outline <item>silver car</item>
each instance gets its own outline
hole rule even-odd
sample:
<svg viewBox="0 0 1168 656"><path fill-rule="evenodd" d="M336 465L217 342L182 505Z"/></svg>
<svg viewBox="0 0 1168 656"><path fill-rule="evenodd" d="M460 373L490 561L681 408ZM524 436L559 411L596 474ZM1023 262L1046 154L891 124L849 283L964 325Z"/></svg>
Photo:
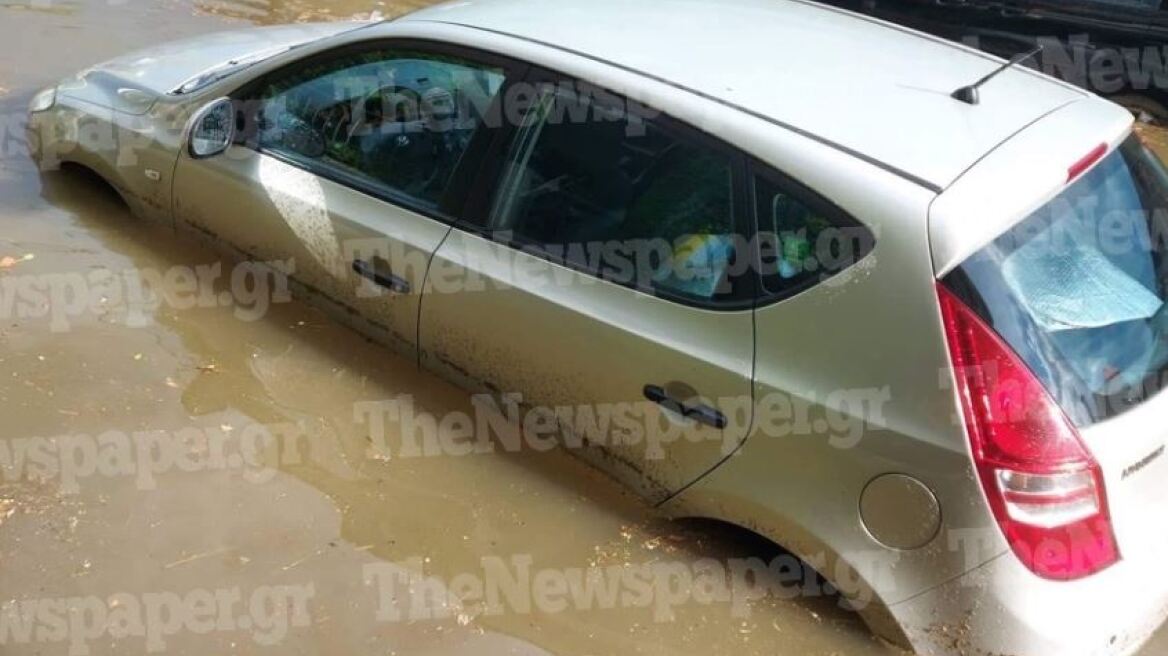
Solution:
<svg viewBox="0 0 1168 656"><path fill-rule="evenodd" d="M1168 172L1134 135L1131 115L1106 101L1022 67L865 17L799 0L628 2L617 0L469 0L431 8L391 22L278 27L219 34L130 55L88 69L35 96L28 129L34 154L46 168L66 162L90 168L116 188L133 210L264 262L291 262L297 289L355 326L473 390L523 403L522 439L554 435L673 516L714 518L758 532L813 564L859 611L877 635L921 653L1124 654L1136 651L1168 615L1166 411Z"/></svg>

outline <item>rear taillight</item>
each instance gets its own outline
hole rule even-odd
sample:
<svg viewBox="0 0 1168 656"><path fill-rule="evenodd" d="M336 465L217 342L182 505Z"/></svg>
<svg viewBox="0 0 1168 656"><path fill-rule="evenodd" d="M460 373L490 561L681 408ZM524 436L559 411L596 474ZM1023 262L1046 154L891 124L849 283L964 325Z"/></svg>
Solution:
<svg viewBox="0 0 1168 656"><path fill-rule="evenodd" d="M1031 571L1044 578L1058 580L1078 579L1097 573L1118 561L1119 553L1112 527L1101 470L1069 420L1037 378L1005 342L968 307L940 284L938 292L955 378L975 462L989 505L1014 552Z"/></svg>

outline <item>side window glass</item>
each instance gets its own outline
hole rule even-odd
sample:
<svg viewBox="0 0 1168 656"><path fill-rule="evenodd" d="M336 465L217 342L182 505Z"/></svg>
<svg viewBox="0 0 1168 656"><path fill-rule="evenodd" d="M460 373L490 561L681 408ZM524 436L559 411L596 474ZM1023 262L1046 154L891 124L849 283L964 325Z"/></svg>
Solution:
<svg viewBox="0 0 1168 656"><path fill-rule="evenodd" d="M437 207L463 154L504 82L503 70L440 55L406 51L377 50L360 52L310 64L290 74L269 81L259 93L257 122L259 146L271 151L371 183L427 207Z"/></svg>
<svg viewBox="0 0 1168 656"><path fill-rule="evenodd" d="M489 229L502 239L537 248L607 280L700 301L713 300L730 293L730 268L735 256L734 157L659 117L650 117L626 111L612 95L565 83L545 86L512 146L489 220Z"/></svg>
<svg viewBox="0 0 1168 656"><path fill-rule="evenodd" d="M806 194L792 195L789 190L768 178L759 176L755 179L761 275L765 291L772 294L790 293L818 284L861 260L874 246L874 235L865 227L822 202L805 202Z"/></svg>

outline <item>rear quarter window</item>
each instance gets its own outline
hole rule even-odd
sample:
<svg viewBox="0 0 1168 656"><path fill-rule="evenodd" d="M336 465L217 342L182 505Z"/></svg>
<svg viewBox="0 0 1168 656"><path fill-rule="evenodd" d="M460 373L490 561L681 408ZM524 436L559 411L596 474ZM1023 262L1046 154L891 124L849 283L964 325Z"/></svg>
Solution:
<svg viewBox="0 0 1168 656"><path fill-rule="evenodd" d="M757 225L758 264L764 301L774 302L811 288L860 263L875 247L876 239L872 231L837 207L796 182L769 168L757 167L754 182L755 210Z"/></svg>

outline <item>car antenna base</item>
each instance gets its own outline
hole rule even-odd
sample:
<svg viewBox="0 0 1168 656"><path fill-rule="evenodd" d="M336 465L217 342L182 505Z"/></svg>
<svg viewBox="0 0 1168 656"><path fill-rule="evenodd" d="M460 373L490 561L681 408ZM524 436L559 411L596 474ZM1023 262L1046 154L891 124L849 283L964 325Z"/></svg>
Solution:
<svg viewBox="0 0 1168 656"><path fill-rule="evenodd" d="M1016 55L997 69L971 85L961 87L952 93L951 97L961 102L971 105L978 105L980 101L980 88L1000 74L1013 67L1039 54L1043 49L1043 45L1039 45L1032 50Z"/></svg>

